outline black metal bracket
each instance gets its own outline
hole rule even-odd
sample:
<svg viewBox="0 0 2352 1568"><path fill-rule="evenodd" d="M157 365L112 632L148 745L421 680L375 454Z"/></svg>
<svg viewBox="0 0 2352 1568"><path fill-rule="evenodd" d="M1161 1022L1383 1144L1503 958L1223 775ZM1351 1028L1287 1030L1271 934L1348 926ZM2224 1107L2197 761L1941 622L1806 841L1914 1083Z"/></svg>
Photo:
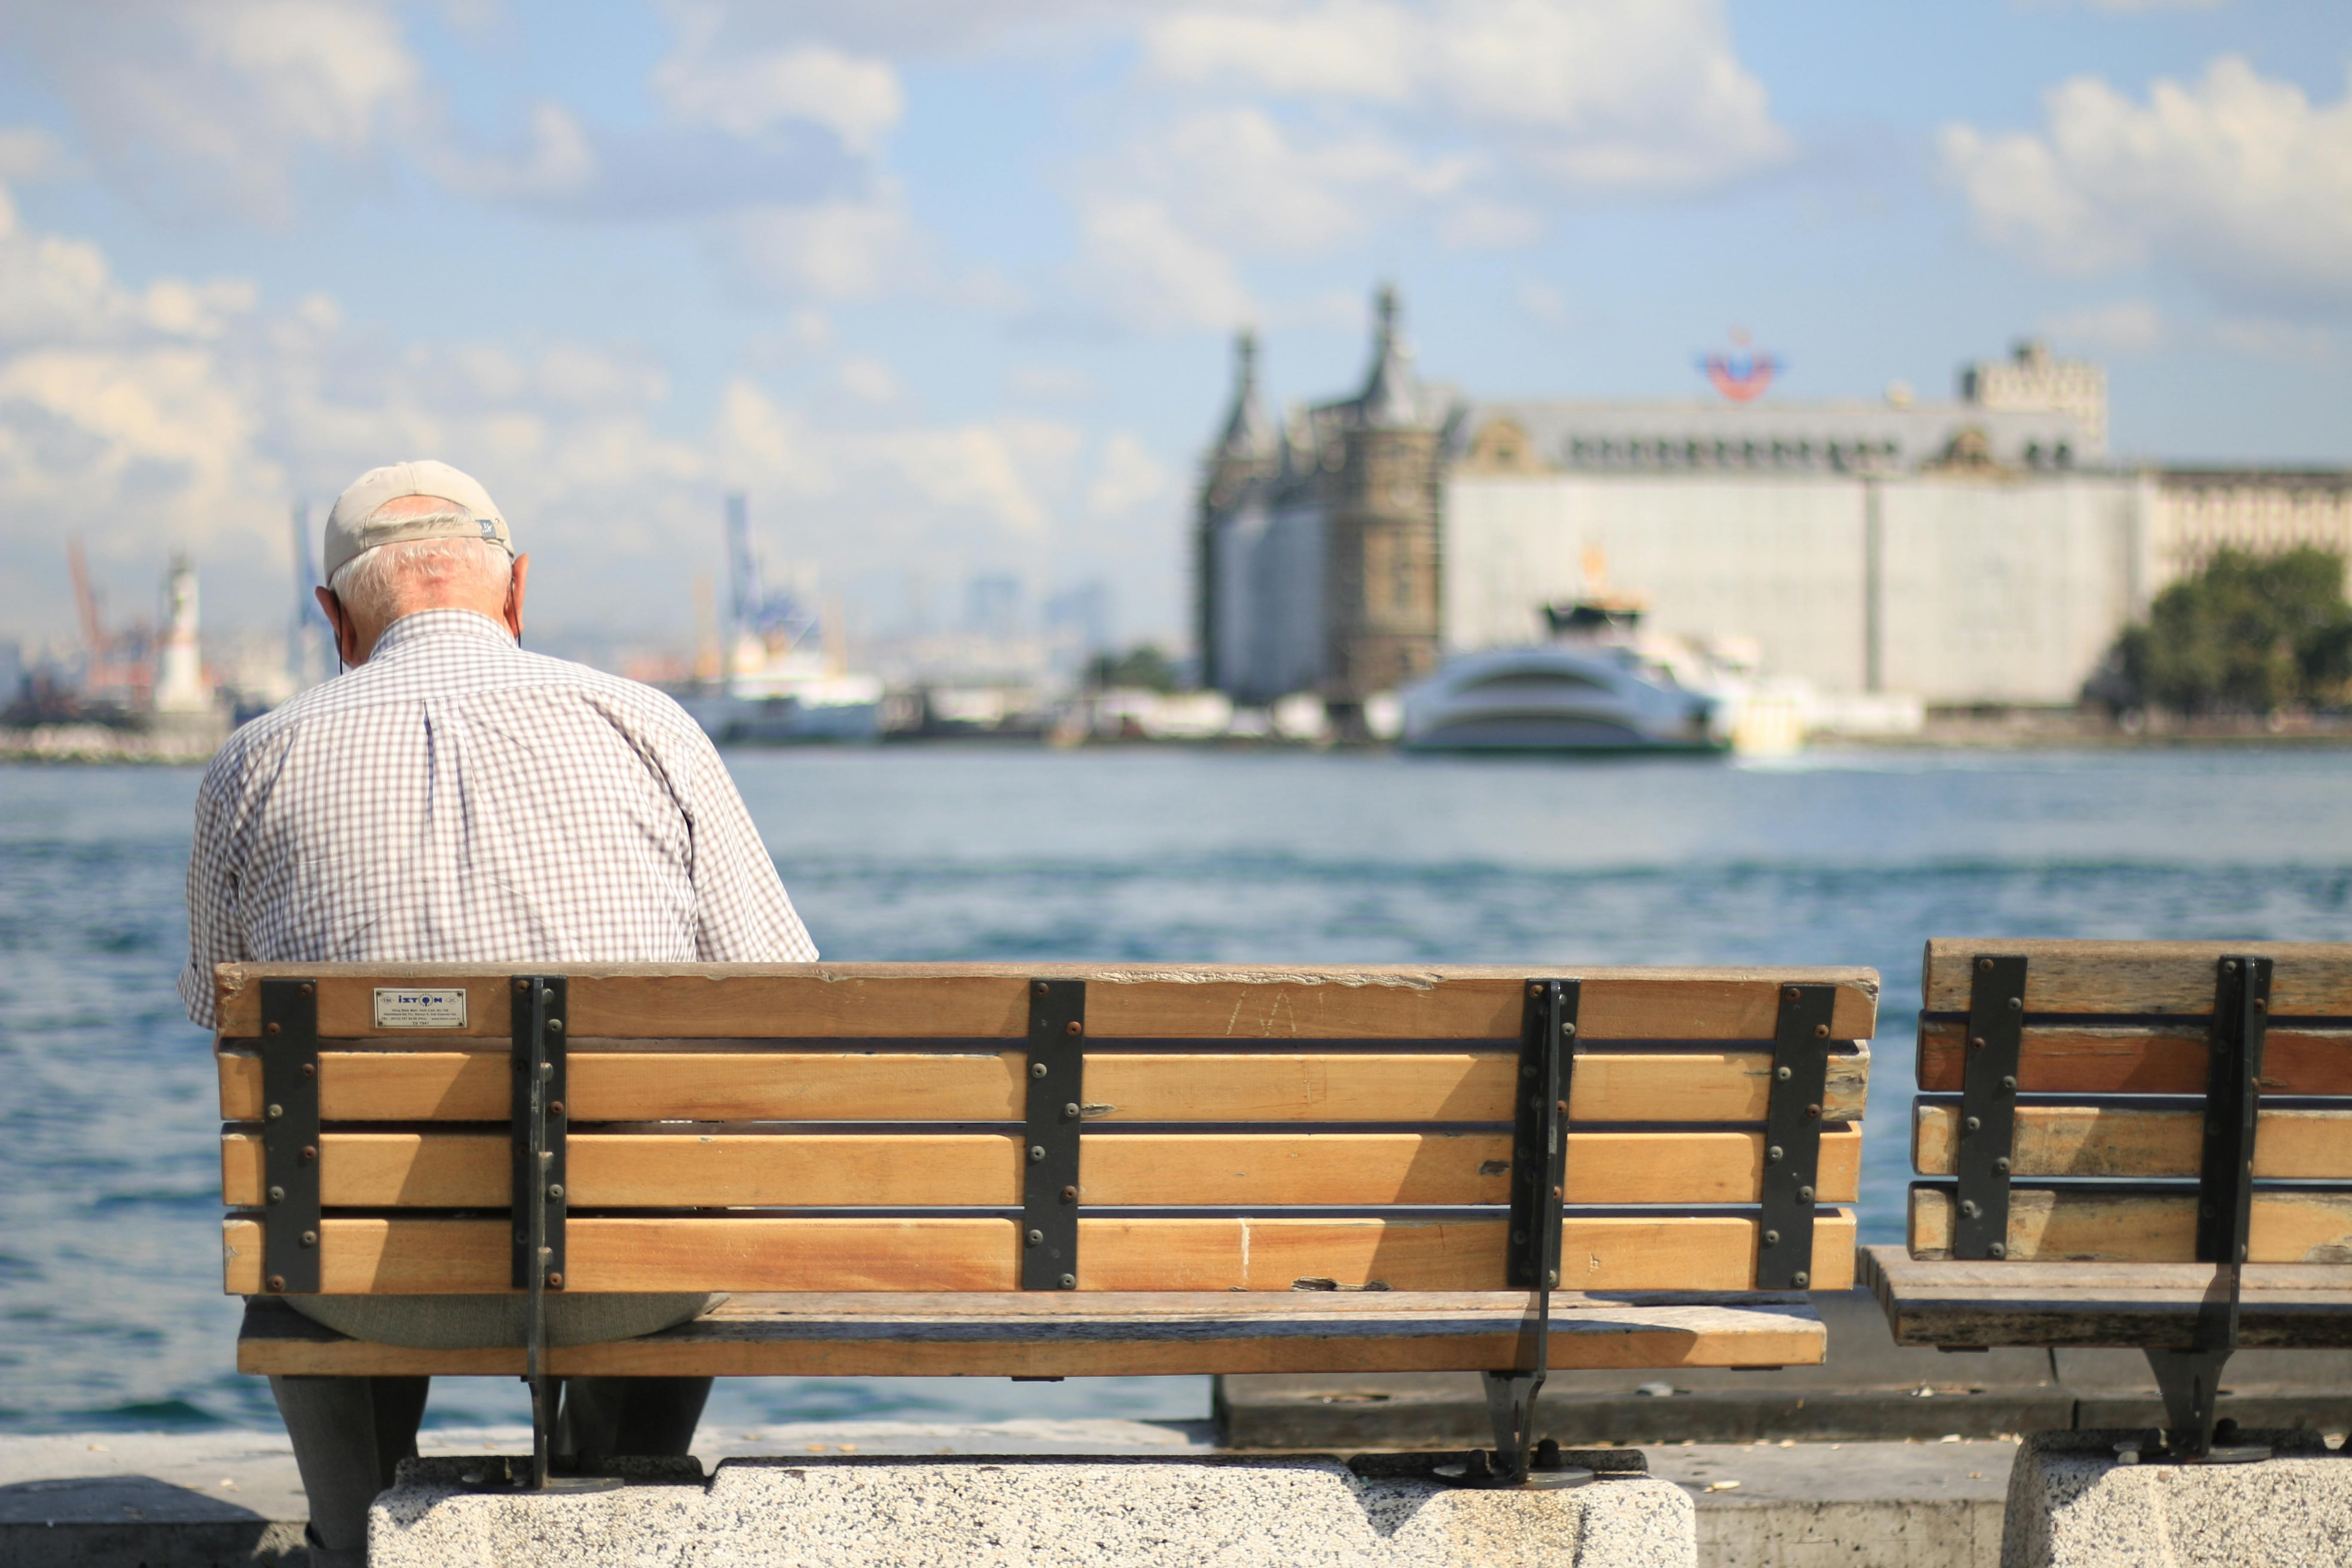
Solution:
<svg viewBox="0 0 2352 1568"><path fill-rule="evenodd" d="M2271 958L2227 954L2218 961L2210 1052L2205 1127L2199 1191L2197 1259L2216 1264L2216 1276L2200 1310L2189 1349L2146 1349L2167 1406L2168 1449L2174 1458L2195 1460L2259 1458L2268 1450L2217 1447L2215 1410L2222 1368L2237 1348L2242 1268L2247 1258L2262 1070L2273 969Z"/></svg>
<svg viewBox="0 0 2352 1568"><path fill-rule="evenodd" d="M1511 1289L1532 1290L1535 1298L1523 1351L1528 1364L1482 1373L1496 1442L1493 1450L1473 1453L1462 1467L1442 1466L1437 1473L1459 1484L1484 1487L1576 1485L1591 1479L1591 1471L1559 1466L1556 1445L1537 1445L1534 1422L1535 1405L1548 1374L1550 1292L1560 1280L1570 1103L1580 999L1580 980L1529 980L1523 994L1522 1033L1515 1097L1514 1141L1510 1181L1510 1226L1505 1280Z"/></svg>
<svg viewBox="0 0 2352 1568"><path fill-rule="evenodd" d="M1964 1054L1963 1096L1956 1150L1956 1207L1951 1250L1954 1258L1967 1260L2002 1259L2005 1256L2028 959L2023 955L1979 954L1972 960L1970 1007Z"/></svg>
<svg viewBox="0 0 2352 1568"><path fill-rule="evenodd" d="M321 1223L319 1073L316 983L309 980L267 979L261 980L264 1179L264 1273L267 1293L317 1293L320 1289Z"/></svg>
<svg viewBox="0 0 2352 1568"><path fill-rule="evenodd" d="M530 1386L534 1436L530 1486L546 1489L560 1391L546 1369L549 1342L546 1292L565 1286L567 1027L568 984L563 976L523 975L512 979L511 1213L514 1244L511 1284L529 1292L524 1377Z"/></svg>
<svg viewBox="0 0 2352 1568"><path fill-rule="evenodd" d="M1821 1140L1836 990L1835 985L1784 985L1780 992L1767 1107L1763 1171L1759 1204L1756 1281L1759 1289L1809 1289Z"/></svg>
<svg viewBox="0 0 2352 1568"><path fill-rule="evenodd" d="M1086 982L1037 979L1031 983L1027 1058L1020 1276L1023 1289L1076 1289L1077 1282L1078 1219L1085 1038Z"/></svg>

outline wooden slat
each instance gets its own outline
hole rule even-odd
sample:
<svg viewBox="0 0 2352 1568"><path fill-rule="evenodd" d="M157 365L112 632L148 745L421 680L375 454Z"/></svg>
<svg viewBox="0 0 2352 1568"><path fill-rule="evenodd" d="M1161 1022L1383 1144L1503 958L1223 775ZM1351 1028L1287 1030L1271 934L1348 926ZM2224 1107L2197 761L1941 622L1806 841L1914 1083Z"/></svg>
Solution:
<svg viewBox="0 0 2352 1568"><path fill-rule="evenodd" d="M2192 1192L2147 1194L2012 1188L2006 1245L2010 1261L2194 1262L2197 1199ZM2256 1191L2247 1242L2250 1263L2337 1263L2352 1258L2352 1193ZM1909 1249L1916 1258L1948 1258L1954 1203L1949 1191L1914 1186L1909 1196Z"/></svg>
<svg viewBox="0 0 2352 1568"><path fill-rule="evenodd" d="M2197 1175L2200 1169L2205 1118L2200 1111L2092 1107L2023 1106L2017 1110L2011 1168L2012 1176L2167 1177ZM2352 1177L2352 1110L2263 1110L2260 1114L2254 1151L2254 1176L2306 1181ZM1960 1112L1957 1106L1921 1104L1915 1109L1914 1166L1923 1175L1955 1175Z"/></svg>
<svg viewBox="0 0 2352 1568"><path fill-rule="evenodd" d="M2031 1093L2205 1093L2210 1037L2206 1024L2170 1026L2027 1026L2022 1034L2020 1059L2020 1089ZM2267 1029L2262 1086L2269 1093L2312 1095L2352 1094L2352 1030L2315 1029L2283 1024ZM1923 1019L1919 1027L1916 1080L1923 1092L1959 1092L1965 1075L1965 1025L1954 1020Z"/></svg>
<svg viewBox="0 0 2352 1568"><path fill-rule="evenodd" d="M573 1121L1019 1121L1025 1112L1025 1053L893 1054L765 1052L635 1054L575 1051L569 1067ZM1447 1054L1178 1055L1095 1053L1086 1058L1087 1119L1109 1121L1510 1121L1515 1055L1464 1051ZM1769 1089L1769 1052L1596 1052L1576 1058L1570 1115L1581 1121L1761 1121ZM473 1051L322 1051L321 1112L326 1121L501 1121L509 1115L509 1068L504 1049ZM258 1057L233 1048L218 1055L223 1120L257 1122L262 1108ZM1862 1047L1832 1055L1824 1115L1831 1121L1860 1121L1866 1098L1869 1054Z"/></svg>
<svg viewBox="0 0 2352 1568"><path fill-rule="evenodd" d="M1312 1293L1258 1296L1238 1310L1232 1294L1054 1295L1051 1315L1019 1297L737 1295L704 1319L654 1336L607 1345L556 1348L549 1366L558 1375L961 1375L1072 1376L1267 1372L1465 1371L1523 1363L1528 1356L1524 1293ZM1550 1319L1550 1364L1557 1368L1653 1368L1818 1364L1826 1343L1822 1327L1802 1298L1627 1300L1555 1294ZM323 1375L514 1374L522 1365L520 1350L425 1352L346 1340L268 1299L250 1302L237 1348L240 1372Z"/></svg>
<svg viewBox="0 0 2352 1568"><path fill-rule="evenodd" d="M1966 1013L1969 1005L1971 962L1978 954L2022 953L2029 959L2024 1006L2028 1013L2210 1016L2213 1004L2217 961L2227 954L2270 955L2275 960L2271 1008L2274 1016L2352 1016L2352 945L2318 943L2106 942L1969 938L1930 940L1925 952L1923 992L1927 1011Z"/></svg>
<svg viewBox="0 0 2352 1568"><path fill-rule="evenodd" d="M1016 1205L1021 1200L1022 1145L1013 1135L625 1135L580 1133L568 1140L569 1199L575 1207ZM1081 1191L1084 1203L1129 1205L1493 1205L1507 1202L1510 1142L1504 1133L1092 1134L1082 1141ZM494 1133L330 1132L321 1140L321 1201L334 1207L485 1207L509 1202L509 1142ZM1754 1203L1762 1189L1762 1133L1677 1131L1658 1133L1572 1132L1569 1140L1567 1201L1587 1205ZM224 1200L231 1206L259 1207L264 1197L260 1136L232 1131L222 1140ZM1861 1132L1841 1128L1824 1134L1818 1187L1823 1202L1856 1201Z"/></svg>
<svg viewBox="0 0 2352 1568"><path fill-rule="evenodd" d="M1003 1219L793 1219L746 1217L573 1218L567 1226L568 1289L577 1291L686 1290L1010 1290L1017 1286L1014 1222ZM1078 1271L1081 1290L1290 1290L1300 1279L1394 1289L1495 1289L1502 1288L1506 1223L1357 1219L1081 1219ZM321 1223L321 1289L328 1294L501 1293L509 1289L510 1240L504 1220L330 1218ZM1565 1226L1563 1287L1589 1289L1746 1290L1754 1285L1757 1223L1733 1215L1652 1218L1573 1215ZM1823 1209L1816 1219L1811 1287L1836 1290L1851 1285L1854 1224L1851 1209ZM224 1224L226 1289L253 1295L262 1288L261 1230L257 1220L233 1216Z"/></svg>
<svg viewBox="0 0 2352 1568"><path fill-rule="evenodd" d="M1991 1263L1914 1260L1897 1247L1863 1248L1861 1274L1888 1315L1896 1342L1909 1345L2188 1347L2193 1341L2201 1310L2217 1284L2215 1265L2022 1262ZM2238 1322L2239 1343L2248 1347L2315 1349L2352 1347L2352 1267L2301 1264L2244 1268Z"/></svg>
<svg viewBox="0 0 2352 1568"><path fill-rule="evenodd" d="M814 965L566 965L573 1037L719 1038L1019 1038L1025 1033L1030 978L1064 977L1088 981L1088 1033L1097 1038L1517 1039L1527 970L1495 966L1278 968L1219 965L818 964ZM1783 983L1832 984L1841 987L1832 1026L1838 1038L1866 1039L1874 1033L1877 974L1860 969L1634 969L1543 966L1544 972L1584 979L1580 1021L1587 1039L1769 1040ZM509 965L227 965L215 972L219 1025L224 1037L250 1037L258 1031L258 978L279 974L318 979L320 1034L331 1039L375 1037L370 994L377 984L468 990L467 1025L455 1034L498 1038L509 1033ZM383 1031L428 1037L439 1031Z"/></svg>

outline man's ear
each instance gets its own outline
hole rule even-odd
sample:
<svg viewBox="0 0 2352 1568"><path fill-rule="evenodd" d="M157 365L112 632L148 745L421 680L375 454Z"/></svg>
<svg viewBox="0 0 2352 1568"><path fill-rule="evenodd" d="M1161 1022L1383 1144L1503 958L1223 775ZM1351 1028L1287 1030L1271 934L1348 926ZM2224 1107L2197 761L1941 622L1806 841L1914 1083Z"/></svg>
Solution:
<svg viewBox="0 0 2352 1568"><path fill-rule="evenodd" d="M325 586L314 588L315 596L333 632L339 659L346 666L356 666L357 633L355 625L336 596Z"/></svg>
<svg viewBox="0 0 2352 1568"><path fill-rule="evenodd" d="M523 629L523 609L530 557L526 552L517 556L513 561L505 613L506 623L519 644Z"/></svg>

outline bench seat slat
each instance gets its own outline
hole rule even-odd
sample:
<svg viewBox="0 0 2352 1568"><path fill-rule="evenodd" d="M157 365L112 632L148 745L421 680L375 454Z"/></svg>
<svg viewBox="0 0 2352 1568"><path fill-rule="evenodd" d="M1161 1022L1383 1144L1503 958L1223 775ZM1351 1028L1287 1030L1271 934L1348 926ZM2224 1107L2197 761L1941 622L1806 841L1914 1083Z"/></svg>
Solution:
<svg viewBox="0 0 2352 1568"><path fill-rule="evenodd" d="M1523 1293L1351 1296L1316 1292L1257 1301L1238 1312L1230 1295L1054 1297L1052 1314L1037 1311L1037 1295L816 1297L740 1295L696 1322L633 1342L552 1350L550 1369L558 1375L1082 1375L1228 1372L1474 1371L1522 1362L1528 1299ZM1826 1345L1822 1325L1801 1296L1612 1300L1560 1294L1552 1298L1550 1358L1554 1367L1626 1368L1817 1364ZM345 1340L273 1300L250 1303L237 1350L240 1372L335 1375L512 1374L521 1367L520 1351L425 1352Z"/></svg>
<svg viewBox="0 0 2352 1568"><path fill-rule="evenodd" d="M2193 1262L2198 1201L2193 1188L2171 1193L2011 1187L2006 1257L2018 1263L2038 1260ZM2352 1258L2352 1192L2255 1190L2247 1242L2249 1262L2270 1264L2336 1263ZM1912 1188L1909 1210L1909 1249L1916 1259L1948 1258L1955 1199L1949 1191L1922 1185Z"/></svg>
<svg viewBox="0 0 2352 1568"><path fill-rule="evenodd" d="M2213 1008L2216 961L2228 954L2271 956L2276 961L2270 1010L2278 1017L2352 1017L2352 947L2342 944L2259 942L2156 942L1984 938L1937 938L1926 944L1923 994L1927 1012L1965 1015L1969 1008L1972 959L1980 954L2026 954L2029 963L2023 1004L2026 1014L2210 1016Z"/></svg>
<svg viewBox="0 0 2352 1568"><path fill-rule="evenodd" d="M2188 1346L2202 1308L2217 1283L2215 1265L2028 1262L1975 1263L1913 1260L1901 1247L1864 1248L1862 1279L1887 1312L1898 1344L1956 1346ZM2244 1268L2239 1324L2240 1343L2254 1348L2352 1348L2352 1266L2297 1264Z"/></svg>
<svg viewBox="0 0 2352 1568"><path fill-rule="evenodd" d="M1025 1035L1030 979L1066 977L1088 982L1087 1029L1095 1038L1517 1039L1526 968L1403 966L1286 967L1064 964L1012 965L818 964L728 966L565 965L575 1037L1019 1038ZM1832 1026L1835 1038L1868 1038L1874 1032L1877 977L1863 969L1756 971L1584 968L1580 1021L1590 1037L1611 1039L1769 1040L1782 984L1823 983L1840 986ZM468 990L465 1035L504 1038L510 1030L506 984L515 966L281 965L230 964L216 972L220 1031L230 1037L252 1037L259 1028L258 979L271 974L317 979L320 1036L345 1039L374 1035L372 988L384 984Z"/></svg>
<svg viewBox="0 0 2352 1568"><path fill-rule="evenodd" d="M994 1133L882 1135L584 1134L568 1140L569 1202L583 1208L752 1206L1018 1206L1024 1160L1018 1137ZM1081 1141L1081 1202L1123 1205L1495 1205L1507 1203L1511 1142L1506 1132L1254 1134L1092 1133ZM326 1133L320 1147L322 1201L331 1207L491 1208L510 1201L510 1143L505 1136L484 1132L340 1132ZM1764 1173L1762 1131L1586 1132L1570 1134L1566 1201L1586 1205L1755 1203ZM222 1141L224 1200L232 1207L260 1207L264 1184L260 1135L231 1131ZM1824 1203L1857 1200L1861 1132L1850 1126L1824 1132L1817 1186Z"/></svg>
<svg viewBox="0 0 2352 1568"><path fill-rule="evenodd" d="M2030 1105L2017 1108L2011 1155L2012 1177L2194 1177L2200 1168L2206 1116L2200 1110ZM2257 1179L2311 1180L2352 1178L2352 1108L2342 1110L2264 1110L2260 1111L2252 1172ZM1957 1105L1921 1104L1915 1109L1914 1165L1922 1176L1955 1175L1961 1110Z"/></svg>
<svg viewBox="0 0 2352 1568"><path fill-rule="evenodd" d="M567 1226L569 1288L577 1290L1004 1290L1016 1288L1016 1223L997 1217L898 1219L737 1217L572 1217ZM1081 1290L1289 1290L1301 1279L1399 1290L1502 1289L1507 1221L1220 1217L1080 1220L1079 1276ZM1565 1222L1563 1284L1589 1289L1747 1290L1754 1287L1758 1224L1751 1216L1728 1214L1648 1217L1573 1215ZM501 1293L509 1289L510 1240L504 1219L330 1217L321 1222L321 1286L328 1294ZM1814 1226L1811 1289L1836 1290L1851 1284L1855 1226L1852 1210L1822 1208ZM235 1215L224 1223L225 1289L251 1295L261 1290L261 1225Z"/></svg>
<svg viewBox="0 0 2352 1568"><path fill-rule="evenodd" d="M2023 1093L2152 1093L2203 1095L2206 1089L2210 1026L2201 1021L2168 1026L2028 1025L2021 1035L2018 1086ZM2352 1095L2352 1029L2310 1027L2279 1023L2267 1029L2262 1085L2267 1094ZM1958 1092L1963 1089L1966 1026L1958 1020L1927 1018L1918 1027L1916 1084L1925 1092Z"/></svg>
<svg viewBox="0 0 2352 1568"><path fill-rule="evenodd" d="M1024 1113L1025 1052L907 1055L788 1051L666 1054L575 1051L569 1059L571 1116L575 1124L608 1121L1019 1121ZM1425 1054L1164 1055L1089 1054L1085 1068L1089 1121L1510 1122L1515 1054L1459 1052ZM1579 1055L1571 1086L1571 1117L1586 1122L1762 1121L1772 1065L1769 1051L1599 1052ZM506 1049L485 1047L469 1051L323 1051L320 1056L321 1117L327 1121L502 1121L509 1115L509 1068ZM258 1056L231 1048L218 1055L223 1120L258 1122L263 1109ZM1823 1115L1830 1122L1860 1121L1867 1091L1868 1050L1855 1047L1832 1055Z"/></svg>

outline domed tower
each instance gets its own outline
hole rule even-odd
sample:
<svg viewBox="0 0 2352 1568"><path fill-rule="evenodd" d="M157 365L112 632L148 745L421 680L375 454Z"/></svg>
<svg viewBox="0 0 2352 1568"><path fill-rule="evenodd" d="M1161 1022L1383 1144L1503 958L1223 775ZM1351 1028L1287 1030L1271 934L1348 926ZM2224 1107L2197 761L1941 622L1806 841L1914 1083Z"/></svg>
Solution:
<svg viewBox="0 0 2352 1568"><path fill-rule="evenodd" d="M1340 463L1327 478L1328 513L1323 600L1326 637L1325 695L1343 727L1355 724L1366 697L1398 689L1431 670L1438 660L1440 632L1441 420L1430 407L1413 372L1412 352L1402 331L1395 288L1383 285L1376 299L1376 330L1372 364L1361 395L1344 409Z"/></svg>
<svg viewBox="0 0 2352 1568"><path fill-rule="evenodd" d="M1235 388L1220 435L1205 457L1197 509L1193 555L1195 644L1200 661L1200 682L1206 689L1222 689L1230 684L1231 673L1218 668L1219 627L1229 608L1219 602L1218 538L1221 531L1244 501L1279 475L1281 452L1277 431L1265 413L1258 384L1256 336L1246 328L1235 336Z"/></svg>

